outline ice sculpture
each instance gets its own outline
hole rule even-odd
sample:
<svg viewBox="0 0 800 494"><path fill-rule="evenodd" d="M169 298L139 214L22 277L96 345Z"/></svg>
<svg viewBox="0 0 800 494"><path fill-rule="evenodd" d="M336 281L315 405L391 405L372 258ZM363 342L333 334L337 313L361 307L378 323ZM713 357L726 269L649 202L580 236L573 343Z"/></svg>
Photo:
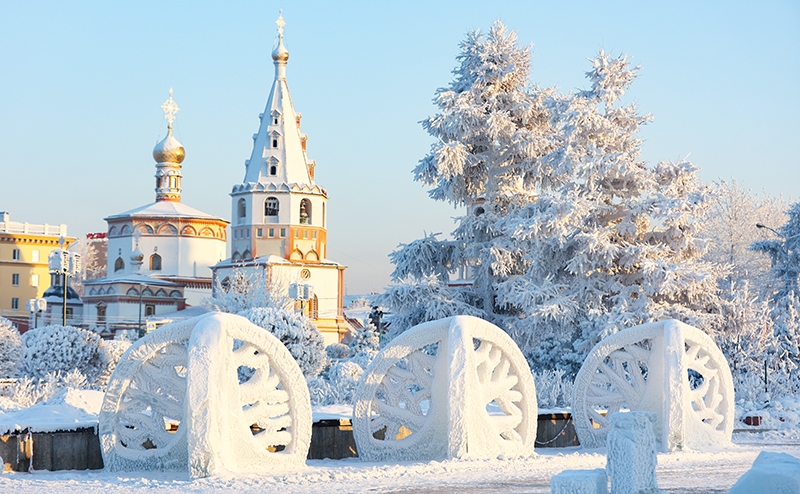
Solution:
<svg viewBox="0 0 800 494"><path fill-rule="evenodd" d="M581 444L588 448L605 446L611 417L621 410L648 411L656 414L654 429L662 450L670 451L683 448L702 449L715 445L730 443L733 429L734 409L734 393L730 369L721 351L707 335L698 329L675 320L667 320L628 328L608 337L595 346L584 362L575 380L572 411L576 431Z"/></svg>
<svg viewBox="0 0 800 494"><path fill-rule="evenodd" d="M311 442L311 411L308 390L299 367L283 344L275 337L241 317L228 314L209 314L183 322L165 326L137 341L122 358L110 380L100 415L100 431L105 466L110 470L189 470L196 477L220 473L291 468L303 465Z"/></svg>
<svg viewBox="0 0 800 494"><path fill-rule="evenodd" d="M608 435L607 458L606 470L611 481L611 494L656 494L660 492L657 485L656 472L657 461L656 444L653 428L656 418L656 414L649 412L614 413L610 418L611 430Z"/></svg>
<svg viewBox="0 0 800 494"><path fill-rule="evenodd" d="M359 456L364 461L428 460L465 457L483 458L532 454L536 435L537 411L535 384L527 363L519 349L507 334L497 327L476 317L457 316L418 325L401 334L379 353L365 371L356 393L354 409L354 434Z"/></svg>

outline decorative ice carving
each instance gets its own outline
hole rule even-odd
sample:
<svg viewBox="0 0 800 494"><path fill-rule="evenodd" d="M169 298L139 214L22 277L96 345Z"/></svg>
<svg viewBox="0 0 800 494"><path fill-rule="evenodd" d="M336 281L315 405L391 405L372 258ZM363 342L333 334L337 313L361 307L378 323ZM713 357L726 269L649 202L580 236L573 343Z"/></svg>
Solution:
<svg viewBox="0 0 800 494"><path fill-rule="evenodd" d="M657 458L655 437L653 433L653 426L656 420L656 414L649 412L614 413L610 418L611 430L608 435L607 458L606 470L611 480L611 494L655 494L660 492L657 485L656 472Z"/></svg>
<svg viewBox="0 0 800 494"><path fill-rule="evenodd" d="M99 416L99 427L105 468L112 471L127 470L185 470L188 466L188 455L185 420L185 403L187 384L188 339L197 320L193 320L167 325L139 340L132 345L121 358L109 382Z"/></svg>
<svg viewBox="0 0 800 494"><path fill-rule="evenodd" d="M734 409L734 393L730 369L721 351L707 335L698 329L675 320L666 320L625 329L601 341L590 353L577 375L574 388L572 413L576 431L582 446L589 448L602 447L606 442L610 418L622 409L634 411L649 411L656 414L655 432L662 449L668 451L685 448L702 449L716 445L730 443L733 429Z"/></svg>
<svg viewBox="0 0 800 494"><path fill-rule="evenodd" d="M302 467L305 463L311 440L312 414L308 388L300 367L280 340L243 317L224 314L216 314L199 322L192 333L189 345L189 372L188 409L190 470L193 477L203 477L226 472L242 473Z"/></svg>
<svg viewBox="0 0 800 494"><path fill-rule="evenodd" d="M215 473L281 469L299 466L304 463L310 443L311 429L311 410L307 386L299 367L281 342L272 335L241 317L228 314L209 314L183 322L165 326L137 341L122 358L111 378L100 414L100 430L105 466L111 470L191 470L192 476L207 476Z"/></svg>
<svg viewBox="0 0 800 494"><path fill-rule="evenodd" d="M565 470L552 477L551 482L551 494L608 494L608 480L605 469L600 468L592 470Z"/></svg>
<svg viewBox="0 0 800 494"><path fill-rule="evenodd" d="M457 316L418 325L401 334L379 353L365 371L356 394L354 409L354 435L360 459L365 461L398 460L423 460L468 457L494 457L532 454L536 435L537 411L535 384L527 363L517 346L505 332L484 320L469 316Z"/></svg>

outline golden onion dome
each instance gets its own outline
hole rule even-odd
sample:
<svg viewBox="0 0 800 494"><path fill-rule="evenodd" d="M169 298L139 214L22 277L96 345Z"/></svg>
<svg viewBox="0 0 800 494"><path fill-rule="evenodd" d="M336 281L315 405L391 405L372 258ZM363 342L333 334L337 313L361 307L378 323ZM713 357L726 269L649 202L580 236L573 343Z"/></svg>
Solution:
<svg viewBox="0 0 800 494"><path fill-rule="evenodd" d="M168 126L168 135L153 148L153 157L157 163L174 163L181 164L185 157L185 150L181 143L172 135L172 126Z"/></svg>
<svg viewBox="0 0 800 494"><path fill-rule="evenodd" d="M136 261L140 261L140 262L144 259L144 255L141 250L137 246L131 254L130 259L135 262Z"/></svg>
<svg viewBox="0 0 800 494"><path fill-rule="evenodd" d="M277 47L273 50L272 55L272 59L277 62L287 62L289 57L289 53L284 44L283 43L283 38L282 34L279 38L279 43Z"/></svg>

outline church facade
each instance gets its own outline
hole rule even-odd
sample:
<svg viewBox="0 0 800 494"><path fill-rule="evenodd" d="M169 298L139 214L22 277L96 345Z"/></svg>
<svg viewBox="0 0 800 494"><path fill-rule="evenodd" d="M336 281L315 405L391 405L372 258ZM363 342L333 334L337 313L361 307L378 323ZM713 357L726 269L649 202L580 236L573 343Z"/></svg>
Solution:
<svg viewBox="0 0 800 494"><path fill-rule="evenodd" d="M172 126L178 108L174 101L170 89L170 97L162 106L168 122L167 136L154 147L153 157L156 162L155 186L155 202L105 218L108 226L107 277L84 282L84 324L101 331L105 329L141 329L145 318L184 309L188 305L199 305L202 299L211 295L212 277L210 267L226 258L227 221L181 203L182 179L181 167L186 154L184 148L174 136Z"/></svg>
<svg viewBox="0 0 800 494"><path fill-rule="evenodd" d="M314 174L316 163L308 158L306 148L308 137L300 129L301 115L294 110L286 79L286 70L289 54L283 42L283 17L278 19L278 43L272 54L275 70L275 76L264 113L260 114L259 131L253 136L254 144L250 159L245 161L245 173L242 183L234 185L230 194L232 201L232 215L230 241L231 257L213 267L215 282L214 289L226 290L231 277L238 271L267 281L289 289L289 294L296 302L296 307L312 319L325 338L327 344L340 341L349 329L343 314L345 266L327 258L327 191L316 183Z"/></svg>

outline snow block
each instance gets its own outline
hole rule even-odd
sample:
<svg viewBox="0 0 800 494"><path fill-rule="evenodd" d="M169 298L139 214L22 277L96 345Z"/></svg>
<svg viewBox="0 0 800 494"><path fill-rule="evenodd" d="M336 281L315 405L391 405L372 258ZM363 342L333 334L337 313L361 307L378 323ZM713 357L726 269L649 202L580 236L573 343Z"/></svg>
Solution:
<svg viewBox="0 0 800 494"><path fill-rule="evenodd" d="M551 479L551 494L608 494L608 481L605 469L595 469L593 470L566 470L559 473Z"/></svg>
<svg viewBox="0 0 800 494"><path fill-rule="evenodd" d="M611 418L611 430L608 435L607 458L606 470L611 480L611 494L635 494L656 493L660 492L657 486L656 473L657 460L656 443L653 429L656 419L656 414L647 412L615 413Z"/></svg>
<svg viewBox="0 0 800 494"><path fill-rule="evenodd" d="M758 456L750 470L743 474L729 492L731 494L793 494L800 493L800 459L788 454L762 451Z"/></svg>
<svg viewBox="0 0 800 494"><path fill-rule="evenodd" d="M304 466L310 443L312 419L308 389L300 368L281 341L241 316L215 313L174 324L167 325L139 340L124 354L110 380L99 418L104 463L109 470L189 470L193 476L200 477L229 472L273 471Z"/></svg>
<svg viewBox="0 0 800 494"><path fill-rule="evenodd" d="M606 443L611 418L621 410L655 412L656 418L654 429L662 451L672 451L686 448L700 450L711 449L730 444L734 425L734 391L730 369L724 356L713 340L700 330L676 320L666 320L625 329L604 339L593 348L576 377L573 393L572 413L576 431L582 446L589 448L603 447Z"/></svg>
<svg viewBox="0 0 800 494"><path fill-rule="evenodd" d="M536 435L537 413L535 384L526 360L516 345L503 330L481 319L469 316L457 316L415 326L397 337L375 357L362 376L356 394L354 409L354 435L360 458L365 461L414 461L469 457L474 458L489 458L532 454Z"/></svg>

